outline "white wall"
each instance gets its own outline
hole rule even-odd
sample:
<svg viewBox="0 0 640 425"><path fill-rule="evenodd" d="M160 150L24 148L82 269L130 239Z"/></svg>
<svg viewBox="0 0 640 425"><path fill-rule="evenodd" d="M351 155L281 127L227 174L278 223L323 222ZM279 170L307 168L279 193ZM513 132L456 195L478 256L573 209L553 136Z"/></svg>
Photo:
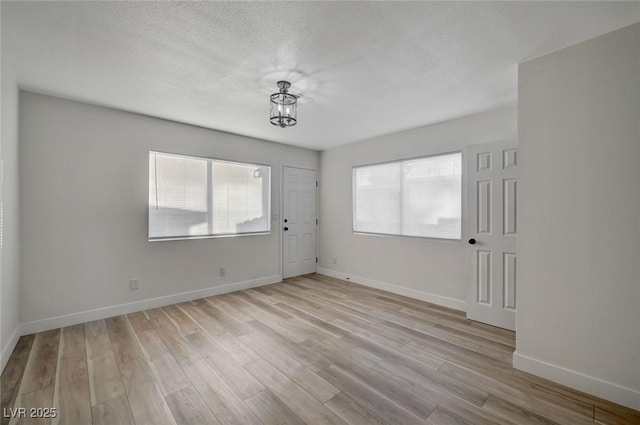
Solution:
<svg viewBox="0 0 640 425"><path fill-rule="evenodd" d="M517 367L640 410L640 67L640 23L635 25L522 64L519 69L519 92L518 115L520 158L520 219L518 279L517 350L514 360Z"/></svg>
<svg viewBox="0 0 640 425"><path fill-rule="evenodd" d="M460 309L465 309L468 272L469 253L464 242L451 242L417 238L358 235L352 233L352 166L465 149L468 145L495 141L516 139L516 108L505 108L416 129L364 141L321 152L320 205L320 272L343 278L348 276L352 280ZM333 264L333 257L337 257L337 264Z"/></svg>
<svg viewBox="0 0 640 425"><path fill-rule="evenodd" d="M22 322L40 321L54 317L233 283L255 284L276 281L280 278L280 245L278 221L272 221L271 235L179 241L147 242L148 189L148 150L154 150L268 164L272 165L272 211L278 215L280 203L280 162L317 168L319 156L317 152L61 99L21 91L20 106L20 172L22 253L20 318ZM25 329L36 330L62 323L86 320L93 315L79 315L45 322L27 323ZM140 290L129 291L130 278L139 278ZM226 267L226 277L218 277L219 267Z"/></svg>
<svg viewBox="0 0 640 425"><path fill-rule="evenodd" d="M14 347L19 335L18 324L19 288L19 252L20 248L19 227L18 168L18 88L11 68L3 58L2 67L1 89L2 95L0 156L4 165L3 178L0 190L0 195L3 205L3 242L1 251L0 272L0 370L3 368Z"/></svg>

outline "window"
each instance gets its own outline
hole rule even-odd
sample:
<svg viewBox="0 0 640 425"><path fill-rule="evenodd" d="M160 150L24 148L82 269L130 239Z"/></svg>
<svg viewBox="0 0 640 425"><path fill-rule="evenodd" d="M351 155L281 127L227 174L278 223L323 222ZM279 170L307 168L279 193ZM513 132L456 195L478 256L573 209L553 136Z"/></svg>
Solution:
<svg viewBox="0 0 640 425"><path fill-rule="evenodd" d="M461 201L462 197L461 152L447 154L357 167L353 167L353 232L437 238L461 240Z"/></svg>
<svg viewBox="0 0 640 425"><path fill-rule="evenodd" d="M149 240L176 239L247 234L266 233L270 231L270 166L230 162L212 159L162 153L150 151L149 156Z"/></svg>

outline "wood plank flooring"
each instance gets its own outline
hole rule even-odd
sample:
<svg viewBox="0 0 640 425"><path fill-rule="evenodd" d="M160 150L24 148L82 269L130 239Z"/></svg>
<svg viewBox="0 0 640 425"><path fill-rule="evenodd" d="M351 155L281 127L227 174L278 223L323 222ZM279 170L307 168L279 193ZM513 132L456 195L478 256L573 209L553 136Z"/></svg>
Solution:
<svg viewBox="0 0 640 425"><path fill-rule="evenodd" d="M107 425L252 425L386 424L393 425L511 424L522 425L640 424L640 413L512 369L511 359L515 344L515 333L467 320L461 312L315 274L286 280L277 284L111 318L22 337L2 375L2 424ZM57 408L56 418L8 418L9 408Z"/></svg>

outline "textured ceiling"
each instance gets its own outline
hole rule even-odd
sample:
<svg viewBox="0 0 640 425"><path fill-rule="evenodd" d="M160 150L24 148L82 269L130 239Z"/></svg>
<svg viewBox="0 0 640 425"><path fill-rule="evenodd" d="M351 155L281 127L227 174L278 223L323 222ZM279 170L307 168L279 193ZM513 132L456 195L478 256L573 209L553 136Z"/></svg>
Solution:
<svg viewBox="0 0 640 425"><path fill-rule="evenodd" d="M2 60L11 62L22 88L259 138L321 150L338 145L433 123L517 102L517 63L640 21L640 2L591 2L545 3L531 2L214 2L2 2ZM282 129L272 126L268 120L268 94L277 91L275 81L284 78L293 82L292 93L301 95L297 127Z"/></svg>

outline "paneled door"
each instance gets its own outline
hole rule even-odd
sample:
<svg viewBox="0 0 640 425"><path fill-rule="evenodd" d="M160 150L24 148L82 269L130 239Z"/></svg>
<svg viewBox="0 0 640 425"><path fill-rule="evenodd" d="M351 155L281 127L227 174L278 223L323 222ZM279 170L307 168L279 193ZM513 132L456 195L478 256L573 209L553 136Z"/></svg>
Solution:
<svg viewBox="0 0 640 425"><path fill-rule="evenodd" d="M311 170L289 167L283 167L283 203L281 223L283 248L283 278L301 275L316 272L317 267L316 236L317 230L316 197L317 183L315 170Z"/></svg>
<svg viewBox="0 0 640 425"><path fill-rule="evenodd" d="M515 143L510 143L495 143L469 146L467 158L467 187L469 215L466 225L469 251L472 258L471 280L467 297L467 318L515 331L516 321L516 277L517 257L516 248L517 226L517 195L518 187L517 176L518 152Z"/></svg>

